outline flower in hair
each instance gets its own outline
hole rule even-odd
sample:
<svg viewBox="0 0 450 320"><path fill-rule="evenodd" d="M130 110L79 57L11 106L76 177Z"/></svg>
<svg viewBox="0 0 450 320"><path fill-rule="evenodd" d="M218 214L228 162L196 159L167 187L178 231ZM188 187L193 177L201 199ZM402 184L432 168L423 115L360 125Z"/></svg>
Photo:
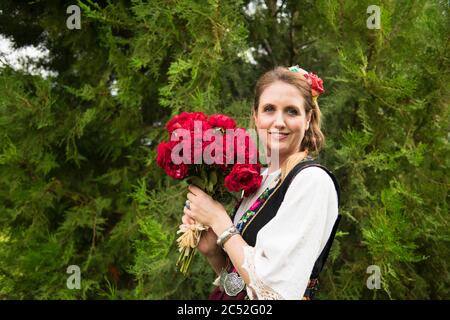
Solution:
<svg viewBox="0 0 450 320"><path fill-rule="evenodd" d="M311 71L310 73L304 74L304 76L310 84L311 85L312 93L313 96L317 96L321 95L324 91L323 82L323 80L313 73Z"/></svg>
<svg viewBox="0 0 450 320"><path fill-rule="evenodd" d="M311 86L312 95L313 97L317 97L323 93L324 92L323 81L323 80L313 73L312 72L308 72L297 65L296 66L292 66L288 68L289 71L301 73Z"/></svg>

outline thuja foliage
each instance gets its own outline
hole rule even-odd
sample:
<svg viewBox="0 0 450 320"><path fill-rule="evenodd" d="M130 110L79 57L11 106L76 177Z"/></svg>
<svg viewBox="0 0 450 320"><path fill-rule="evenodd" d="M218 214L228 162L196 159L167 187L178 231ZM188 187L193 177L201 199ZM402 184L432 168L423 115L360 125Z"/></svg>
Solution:
<svg viewBox="0 0 450 320"><path fill-rule="evenodd" d="M366 17L356 18L354 12L363 12L371 3L367 1L336 6L323 1L317 4L324 27L328 32L319 41L318 50L328 62L326 73L333 84L332 91L324 102L328 138L327 161L336 169L344 186L342 211L347 218L344 230L349 233L340 240L341 255L329 273L333 280L329 285L343 290L328 297L340 298L444 299L449 297L449 266L448 189L449 151L448 136L450 91L448 85L450 79L449 66L449 12L446 2L428 1L386 1L381 4L381 30L368 30L364 28ZM380 266L382 279L381 290L369 290L363 285L365 278L364 272L368 265Z"/></svg>
<svg viewBox="0 0 450 320"><path fill-rule="evenodd" d="M188 282L176 270L175 264L177 253L174 238L180 220L187 187L168 180L154 163L155 147L163 137L164 124L170 116L181 111L203 111L212 113L234 99L230 89L227 96L222 96L221 89L225 84L223 69L241 62L238 53L244 49L246 29L239 17L240 2L167 1L99 2L81 1L81 30L69 30L66 26L68 1L53 3L37 2L29 4L7 1L2 3L2 22L1 33L11 37L17 45L42 43L49 51L48 59L37 62L55 73L46 79L3 66L0 76L0 133L1 139L0 164L0 297L5 298L63 299L146 298L156 299L200 297L210 290L212 273L201 265L205 263L200 257ZM68 265L78 265L81 270L81 290L69 290L66 286Z"/></svg>
<svg viewBox="0 0 450 320"><path fill-rule="evenodd" d="M69 30L66 25L68 1L22 3L3 0L0 9L0 33L14 41L17 47L39 44L48 49L48 57L31 63L54 72L45 77L3 65L0 73L0 299L203 299L211 291L214 274L203 257L196 256L189 279L180 275L175 265L178 254L175 239L186 194L186 183L171 181L154 163L156 144L164 137L164 124L173 115L181 111L224 112L236 118L241 126L248 126L254 83L261 73L277 65L298 64L324 78L326 92L320 99L326 145L319 160L336 173L342 188L341 212L344 216L328 262L320 278L322 299L444 299L449 297L448 159L449 97L449 13L446 1L379 1L381 29L368 29L367 24L369 1L199 1L85 1L77 2L81 10L81 30ZM66 285L69 265L78 265L81 271L81 289L69 289ZM367 289L367 267L377 265L381 272L381 289Z"/></svg>

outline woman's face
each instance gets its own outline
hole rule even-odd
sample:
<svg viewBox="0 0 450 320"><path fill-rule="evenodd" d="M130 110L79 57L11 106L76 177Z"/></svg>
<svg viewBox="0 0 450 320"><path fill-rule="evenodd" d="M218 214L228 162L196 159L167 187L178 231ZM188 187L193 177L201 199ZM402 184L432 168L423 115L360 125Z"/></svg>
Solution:
<svg viewBox="0 0 450 320"><path fill-rule="evenodd" d="M296 87L281 81L276 81L267 87L260 96L259 105L256 114L253 114L259 137L266 146L269 154L273 155L273 152L279 152L279 158L282 163L285 159L290 155L298 151L306 130L309 128L310 114L306 115L304 105L304 98Z"/></svg>

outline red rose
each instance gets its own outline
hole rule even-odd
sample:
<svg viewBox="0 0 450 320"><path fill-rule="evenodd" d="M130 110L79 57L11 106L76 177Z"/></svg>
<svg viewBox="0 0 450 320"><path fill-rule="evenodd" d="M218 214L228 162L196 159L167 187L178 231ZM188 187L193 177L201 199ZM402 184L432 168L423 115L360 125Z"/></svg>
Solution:
<svg viewBox="0 0 450 320"><path fill-rule="evenodd" d="M182 128L189 130L194 130L194 125L195 121L205 122L201 124L206 128L202 129L205 130L211 126L207 125L205 126L207 118L205 114L201 112L182 112L182 113L174 117L166 124L166 128L171 135L174 130Z"/></svg>
<svg viewBox="0 0 450 320"><path fill-rule="evenodd" d="M158 145L157 150L157 156L156 161L158 166L162 168L164 168L167 163L171 161L171 153L172 149L168 143L164 141L163 141Z"/></svg>
<svg viewBox="0 0 450 320"><path fill-rule="evenodd" d="M205 135L205 131L208 130L212 129L210 124L206 123L207 122L202 122L202 129L201 131L198 122L194 130L190 132L191 135L192 161L191 163L195 163L196 159L201 161L203 163L204 161L203 156L205 148L212 142L210 141L206 141Z"/></svg>
<svg viewBox="0 0 450 320"><path fill-rule="evenodd" d="M226 160L229 165L230 163L237 164L252 164L257 163L258 155L258 151L256 145L247 131L243 128L236 128L234 131L234 139L231 144L232 139L231 135L227 138L224 139L224 152L226 152Z"/></svg>
<svg viewBox="0 0 450 320"><path fill-rule="evenodd" d="M170 141L166 143L163 141L158 145L157 150L157 156L156 161L158 166L164 169L166 173L170 176L175 179L182 179L187 176L188 172L188 166L183 163L177 164L173 163L172 158L172 153L173 147L179 142L174 142Z"/></svg>
<svg viewBox="0 0 450 320"><path fill-rule="evenodd" d="M203 136L202 134L194 134L190 137L192 137L192 142L191 146L192 150L192 154L191 159L192 159L191 163L195 165L195 161L201 161L203 164L205 160L203 158L204 151L206 147L211 142L204 141Z"/></svg>
<svg viewBox="0 0 450 320"><path fill-rule="evenodd" d="M221 134L218 136L214 136L211 141L205 141L204 144L204 149L203 159L204 163L217 165L221 166L226 163L225 162L225 156L223 146L223 137Z"/></svg>
<svg viewBox="0 0 450 320"><path fill-rule="evenodd" d="M262 178L260 172L261 168L259 164L254 164L250 165L246 164L237 164L234 165L230 174L225 177L225 186L229 191L233 191L238 192L244 189L244 196L249 196L258 189L261 184Z"/></svg>
<svg viewBox="0 0 450 320"><path fill-rule="evenodd" d="M208 120L209 124L213 127L217 127L225 129L232 129L236 127L236 124L234 120L225 115L219 114L215 114L217 115L211 115Z"/></svg>
<svg viewBox="0 0 450 320"><path fill-rule="evenodd" d="M189 121L190 117L189 113L185 112L180 113L182 114L177 115L170 120L166 125L166 128L170 135L174 130L181 128L183 128L186 122Z"/></svg>
<svg viewBox="0 0 450 320"><path fill-rule="evenodd" d="M324 91L323 83L322 79L318 77L318 76L311 72L307 74L304 74L304 76L308 81L310 83L313 95L313 96L317 96L321 95Z"/></svg>
<svg viewBox="0 0 450 320"><path fill-rule="evenodd" d="M164 169L167 174L168 175L173 178L176 179L180 180L184 178L188 175L188 167L186 164L182 163L177 165L172 163L168 163L166 167Z"/></svg>
<svg viewBox="0 0 450 320"><path fill-rule="evenodd" d="M182 112L181 114L176 116L167 123L166 128L171 136L171 140L174 134L177 134L182 137L187 139L186 134L190 137L191 147L190 164L194 164L195 160L200 161L202 160L203 151L209 142L204 141L204 137L205 131L212 129L212 126L206 121L207 117L201 112ZM178 132L175 130L187 130L183 132Z"/></svg>

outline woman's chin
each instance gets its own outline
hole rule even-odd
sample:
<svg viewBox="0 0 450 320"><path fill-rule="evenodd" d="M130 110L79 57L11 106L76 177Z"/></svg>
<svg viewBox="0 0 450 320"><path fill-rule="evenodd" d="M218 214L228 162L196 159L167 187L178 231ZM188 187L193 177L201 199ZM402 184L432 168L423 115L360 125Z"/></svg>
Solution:
<svg viewBox="0 0 450 320"><path fill-rule="evenodd" d="M287 147L282 144L269 144L268 148L271 150L271 156L278 154L279 157L284 155L288 153L289 151Z"/></svg>

